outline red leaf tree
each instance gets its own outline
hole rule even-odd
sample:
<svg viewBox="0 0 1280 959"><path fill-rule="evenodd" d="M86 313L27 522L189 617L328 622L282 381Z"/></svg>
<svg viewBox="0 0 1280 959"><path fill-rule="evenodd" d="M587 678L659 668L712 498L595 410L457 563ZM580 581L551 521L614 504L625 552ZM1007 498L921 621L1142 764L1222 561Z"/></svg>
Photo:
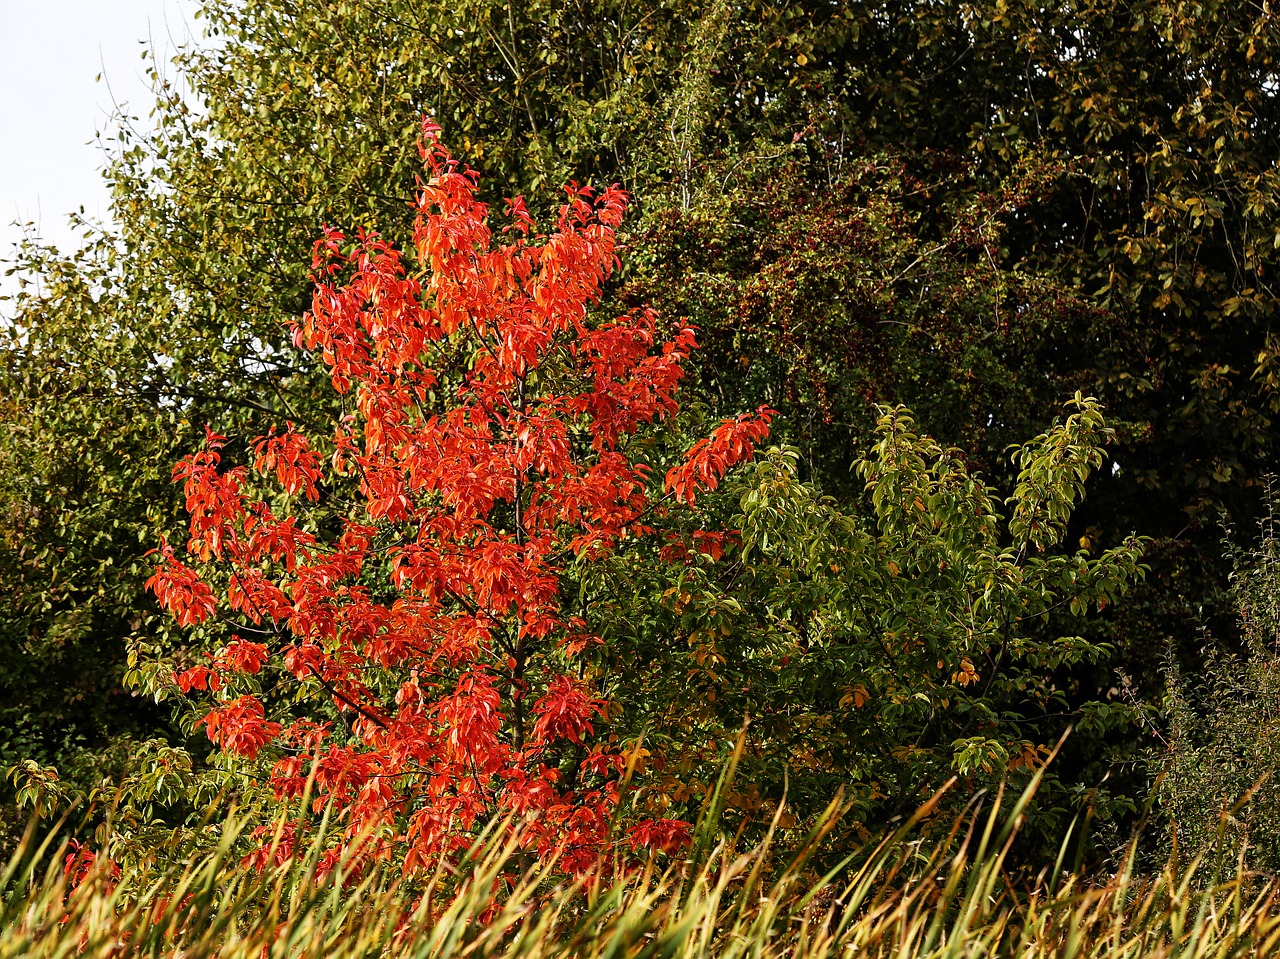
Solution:
<svg viewBox="0 0 1280 959"><path fill-rule="evenodd" d="M478 822L509 812L528 822L523 842L543 855L556 851L569 872L591 864L607 839L625 760L601 733L609 710L592 678L590 611L567 585L566 563L608 555L626 540L654 535L651 517L660 499L690 504L766 436L769 411L725 421L657 484L629 440L677 412L676 389L695 337L688 328L659 344L654 313L642 309L604 322L588 314L617 261L615 231L627 206L624 192L568 186L555 232L538 236L521 199L507 201L508 227L495 239L476 194L477 176L453 160L426 123L421 150L427 174L413 234L418 274L378 235L326 232L314 249L314 304L294 330L295 344L320 355L346 408L327 455L291 424L253 442L254 467L224 468L220 435L174 468L190 514L191 569L165 544L149 586L183 626L205 623L221 644L205 663L175 676L182 693L213 698L203 723L210 739L229 754L270 764L270 787L280 801L301 796L310 775L317 805L335 801L351 834L372 829L412 867L467 845ZM683 822L633 823L629 843L670 849L689 833ZM309 693L325 707L302 716L283 707L282 683Z"/></svg>

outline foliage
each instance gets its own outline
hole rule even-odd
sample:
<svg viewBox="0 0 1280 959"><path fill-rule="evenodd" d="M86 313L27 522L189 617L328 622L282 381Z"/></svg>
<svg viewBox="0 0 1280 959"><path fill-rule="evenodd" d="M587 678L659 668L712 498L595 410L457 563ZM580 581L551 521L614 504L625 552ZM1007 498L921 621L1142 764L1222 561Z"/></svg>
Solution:
<svg viewBox="0 0 1280 959"><path fill-rule="evenodd" d="M59 253L32 241L14 253L21 289L0 332L0 530L0 588L10 600L0 612L0 627L10 639L0 666L0 702L28 705L6 714L0 738L0 764L25 757L60 765L67 774L114 739L181 738L147 702L120 690L126 645L171 650L181 645L142 590L143 554L158 534L180 525L181 502L167 482L168 465L197 442L203 423L251 436L287 419L304 429L331 422L337 410L321 369L291 343L288 328L310 301L306 262L280 252L305 249L327 222L355 230L376 222L391 236L409 233L417 160L412 140L424 111L451 123L475 165L520 190L619 168L649 125L640 105L663 97L665 65L677 55L686 20L653 7L473 4L426 10L417 5L241 3L212 0L201 10L208 41L181 49L172 80L161 63L151 67L158 102L150 124L120 117L106 175L114 193L112 231L86 229L83 249Z"/></svg>
<svg viewBox="0 0 1280 959"><path fill-rule="evenodd" d="M1108 647L1030 623L1107 606L1143 573L1137 539L1095 556L1060 549L1072 514L1110 436L1096 400L1077 395L1067 418L1015 452L1009 518L1001 518L996 490L969 469L960 453L917 433L906 409L884 410L875 448L859 462L869 521L800 481L795 451L775 448L740 479L720 483L766 437L770 411L726 419L679 459L675 390L694 339L687 329L657 350L657 316L642 308L605 323L588 313L613 265L624 198L571 187L553 236L535 236L522 200L508 201L509 241L496 245L475 181L436 144L432 125L423 149L428 171L414 233L416 269L376 235L329 232L316 244L314 307L295 328L295 346L319 354L344 409L328 454L289 422L246 445L255 468L223 466L225 438L214 433L173 471L184 491L194 568L165 543L149 585L204 659L138 642L130 655L131 677L159 699L178 694L213 699L184 720L222 749L207 773L183 751L148 743L124 785L116 815L138 851L187 841L168 829L232 784L239 794L295 798L313 778L320 802L333 800L350 836L374 827L410 868L466 843L476 823L502 810L538 815L540 854L568 845L562 863L587 862L608 836L623 774L651 775L632 786L648 820L633 827L635 843L675 847L737 728L750 724L751 787L729 798L746 823L769 818L790 779L795 797L784 832L810 820L840 787L852 790L862 829L906 810L957 772L968 789L1036 774L1067 719L1104 731L1129 718L1130 708L1094 699L1070 680L1078 664L1105 662ZM49 775L37 765L14 777L27 804L48 806ZM665 496L655 496L650 474L666 465Z"/></svg>
<svg viewBox="0 0 1280 959"><path fill-rule="evenodd" d="M1166 701L1170 727L1162 748L1152 759L1160 774L1157 790L1172 842L1184 858L1223 841L1224 826L1228 849L1244 857L1253 866L1273 874L1280 869L1280 784L1277 780L1277 748L1280 743L1280 541L1274 511L1261 524L1259 544L1247 551L1234 547L1233 587L1246 646L1240 655L1212 645L1207 650L1204 676L1191 679L1170 663Z"/></svg>
<svg viewBox="0 0 1280 959"><path fill-rule="evenodd" d="M0 575L5 601L0 607L0 629L5 637L0 662L0 767L8 768L22 759L57 765L65 779L87 789L104 776L125 773L134 741L149 738L165 725L166 713L124 687L124 637L163 631L140 588L148 567L142 558L162 517L179 507L164 463L192 441L184 412L172 407L157 409L155 388L114 350L125 347L134 359L145 350L145 333L126 329L113 338L96 338L97 317L121 303L118 289L94 289L83 275L46 273L46 292L58 300L62 323L43 325L20 324L0 330L0 405L5 423L0 433Z"/></svg>
<svg viewBox="0 0 1280 959"><path fill-rule="evenodd" d="M1133 705L1111 697L1099 700L1074 679L1081 663L1104 663L1113 651L1076 633L1086 611L1104 608L1145 574L1138 539L1096 553L1062 548L1068 518L1109 434L1095 400L1077 396L1072 414L1014 452L1019 477L1003 517L996 490L966 467L961 454L917 433L907 410L883 410L877 443L858 463L872 517L867 521L799 479L797 451L776 447L757 459L717 504L710 505L669 551L674 572L601 563L602 592L614 596L609 650L621 702L667 704L647 733L646 746L663 772L656 782L636 789L655 813L699 795L717 755L704 747L748 722L745 784L729 797L736 814L748 820L789 797L788 824L806 823L840 789L866 824L905 814L954 774L965 784L957 799L1009 777L1021 783L1038 771L1063 730L1073 723L1085 734L1122 728L1137 719ZM1038 824L1055 842L1066 797L1056 783L1037 808ZM721 545L699 527L737 529L734 541ZM642 597L662 591L662 608L642 617ZM1100 791L1091 800L1106 814L1110 800Z"/></svg>
<svg viewBox="0 0 1280 959"><path fill-rule="evenodd" d="M1027 274L998 261L1010 224L1044 185L1031 180L988 193L975 165L952 157L878 153L847 159L840 172L816 183L802 143L767 162L736 165L688 204L652 197L637 242L637 262L621 295L624 302L649 303L668 314L688 316L701 331L702 349L695 360L701 392L717 410L766 403L780 411L779 434L800 449L807 476L844 500L857 492L848 466L872 441L877 405L890 400L910 407L943 441L960 446L982 470L1002 480L1009 471L1004 447L1022 440L1089 379L1090 342L1103 318L1087 301L1041 276ZM1046 341L1066 335L1080 343L1069 354L1048 356Z"/></svg>
<svg viewBox="0 0 1280 959"><path fill-rule="evenodd" d="M757 74L768 93L735 142L707 143L693 185L649 205L646 245L654 254L652 277L637 275L638 296L691 316L705 329L709 402L767 402L780 413L774 432L802 449L804 470L847 502L845 463L871 426L873 402L907 403L942 442L959 444L998 483L1007 476L998 451L1038 428L1064 393L1080 390L1103 401L1116 434L1111 474L1099 477L1073 523L1073 538L1112 546L1135 529L1158 538L1148 555L1154 573L1115 614L1083 630L1092 643L1109 643L1141 695L1159 695L1159 648L1193 663L1196 630L1207 625L1231 644L1232 619L1219 546L1210 519L1225 508L1236 522L1248 522L1275 449L1271 331L1276 301L1267 285L1276 265L1276 13L1265 5L1138 3L1123 8L1088 1L1047 6L1028 3L928 4L902 11L882 5L804 6L805 23L783 35L747 16L726 26L719 50L773 38L772 61ZM1119 772L1115 760L1135 754L1135 736L1119 733L1100 742L1089 779ZM1074 679L1101 699L1119 687L1112 670L1080 667ZM735 227L717 215L723 193ZM700 282L677 282L688 263Z"/></svg>

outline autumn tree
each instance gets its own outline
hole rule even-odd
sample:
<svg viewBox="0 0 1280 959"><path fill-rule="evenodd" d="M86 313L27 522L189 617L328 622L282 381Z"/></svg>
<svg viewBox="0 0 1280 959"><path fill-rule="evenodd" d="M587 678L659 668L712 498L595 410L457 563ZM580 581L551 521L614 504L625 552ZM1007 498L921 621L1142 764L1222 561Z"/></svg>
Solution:
<svg viewBox="0 0 1280 959"><path fill-rule="evenodd" d="M539 213L554 213L554 186L571 177L635 185L622 171L651 128L646 106L665 96L667 66L677 59L688 19L650 6L470 3L452 6L210 2L203 3L193 26L206 37L183 46L172 64L151 64L157 106L150 119L127 118L105 131L114 225L104 232L85 226L82 248L54 250L38 242L1 254L21 291L0 310L11 323L0 326L0 575L7 598L0 625L13 640L0 655L0 766L32 758L87 787L107 768L122 774L143 740L182 738L135 688L125 688L127 645L172 648L182 641L141 589L144 553L159 532L181 524L182 502L168 483L167 465L199 441L204 422L251 435L278 421L322 431L340 408L320 365L290 342L289 326L310 302L308 263L279 251L306 249L326 222L380 227L388 236L407 236L412 225L416 129L427 112L452 129L457 147L491 183L549 201ZM104 767L107 749L122 760Z"/></svg>
<svg viewBox="0 0 1280 959"><path fill-rule="evenodd" d="M335 801L350 833L389 829L410 867L469 844L475 827L504 812L526 820L526 841L544 855L557 850L570 873L589 867L608 837L626 760L624 742L597 734L611 714L595 664L601 643L594 600L580 594L581 569L653 535L658 504L692 502L767 435L768 411L728 420L666 473L667 496L655 495L654 470L661 462L636 439L677 412L676 389L695 339L688 328L663 342L655 313L641 309L605 322L588 313L617 262L615 231L626 207L624 193L569 186L554 233L536 236L522 199L508 201L506 236L496 243L473 174L451 158L427 123L422 150L428 178L419 195L413 247L420 274L376 234L328 231L316 247L313 307L294 329L295 343L320 357L345 408L328 456L291 423L253 441L253 469L223 465L224 438L213 434L175 469L191 517L188 550L205 571L203 577L167 544L149 586L182 626L203 626L213 656L176 674L180 692L214 703L199 719L210 739L236 761L270 763L269 781L278 800L301 796L312 776L317 806ZM670 849L688 837L687 822L648 819L632 826L635 844ZM331 519L320 521L304 507L324 501ZM274 480L274 494L254 492Z"/></svg>

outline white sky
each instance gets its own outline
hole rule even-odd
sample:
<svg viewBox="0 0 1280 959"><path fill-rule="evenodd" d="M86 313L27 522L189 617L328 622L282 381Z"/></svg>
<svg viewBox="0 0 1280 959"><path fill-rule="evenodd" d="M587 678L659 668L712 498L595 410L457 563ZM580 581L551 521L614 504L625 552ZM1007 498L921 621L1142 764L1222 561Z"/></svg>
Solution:
<svg viewBox="0 0 1280 959"><path fill-rule="evenodd" d="M64 249L73 247L75 235L68 225L68 214L83 205L86 216L100 221L108 216L108 196L99 173L105 161L95 135L108 131L119 104L146 126L153 101L146 76L150 63L140 58L144 48L160 51L165 67L176 45L191 35L200 36L202 23L193 19L197 0L0 0L0 259L6 259L24 230L13 224L30 222L43 238ZM5 278L0 264L0 295L11 290L12 278Z"/></svg>

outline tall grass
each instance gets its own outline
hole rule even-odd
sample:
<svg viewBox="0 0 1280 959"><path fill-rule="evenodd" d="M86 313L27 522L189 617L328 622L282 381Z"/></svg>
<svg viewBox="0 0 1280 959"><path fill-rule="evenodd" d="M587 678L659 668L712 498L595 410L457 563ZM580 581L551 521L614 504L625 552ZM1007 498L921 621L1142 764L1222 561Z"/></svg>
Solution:
<svg viewBox="0 0 1280 959"><path fill-rule="evenodd" d="M123 957L354 959L358 957L562 957L566 959L834 957L1116 957L1280 957L1280 903L1272 883L1204 857L1148 875L1137 874L1132 852L1111 875L1086 880L1065 872L1061 860L1025 889L1009 878L1006 861L1027 796L1010 803L998 797L925 840L918 837L929 807L877 844L818 875L812 864L833 817L826 817L798 850L782 856L772 832L759 844L742 851L723 838L688 860L617 871L613 880L557 885L553 862L537 863L508 883L521 860L512 829L495 824L462 861L427 876L404 878L391 866L354 873L343 865L325 876L316 869L322 842L292 860L261 872L244 869L229 853L245 825L229 821L219 847L194 863L153 874L131 869L113 880L101 867L77 889L70 889L58 849L28 841L0 875L0 958Z"/></svg>

